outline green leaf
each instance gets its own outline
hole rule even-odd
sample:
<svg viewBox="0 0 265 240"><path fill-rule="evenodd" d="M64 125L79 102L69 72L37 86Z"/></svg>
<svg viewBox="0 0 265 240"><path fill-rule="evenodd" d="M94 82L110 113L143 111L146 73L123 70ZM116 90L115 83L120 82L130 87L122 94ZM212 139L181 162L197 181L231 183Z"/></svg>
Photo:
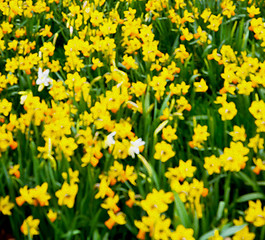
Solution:
<svg viewBox="0 0 265 240"><path fill-rule="evenodd" d="M257 184L260 186L265 186L265 181L257 181Z"/></svg>
<svg viewBox="0 0 265 240"><path fill-rule="evenodd" d="M236 174L235 172L235 176L241 179L242 181L243 179L244 184L251 186L252 186L253 190L259 192L259 188L256 182L254 181L248 176L245 173L241 172L237 172Z"/></svg>
<svg viewBox="0 0 265 240"><path fill-rule="evenodd" d="M216 48L213 46L215 45L209 44L204 50L202 54L202 58L206 57L209 53L211 49L212 49Z"/></svg>
<svg viewBox="0 0 265 240"><path fill-rule="evenodd" d="M235 22L231 31L231 36L230 34L231 38L232 40L234 36L234 35L238 22L239 21L235 21Z"/></svg>
<svg viewBox="0 0 265 240"><path fill-rule="evenodd" d="M218 221L222 218L224 209L225 207L225 202L224 201L220 201L218 207L216 219Z"/></svg>
<svg viewBox="0 0 265 240"><path fill-rule="evenodd" d="M167 104L171 96L171 94L170 92L164 100L163 103L159 112L159 116L162 115L162 114L164 110L168 105L169 104Z"/></svg>
<svg viewBox="0 0 265 240"><path fill-rule="evenodd" d="M208 238L214 236L214 231L216 230L212 230L208 232L201 236L198 240L208 240Z"/></svg>
<svg viewBox="0 0 265 240"><path fill-rule="evenodd" d="M96 229L93 234L93 239L96 240L100 240L101 238L100 234L99 234L97 229Z"/></svg>
<svg viewBox="0 0 265 240"><path fill-rule="evenodd" d="M175 217L178 216L183 226L187 228L190 227L191 227L191 222L186 209L184 204L179 197L178 193L177 193L174 191L173 191L175 199L174 201L175 203L175 208L174 213Z"/></svg>
<svg viewBox="0 0 265 240"><path fill-rule="evenodd" d="M265 199L265 195L261 193L250 193L248 194L247 194L240 196L237 200L238 203L245 202L250 200L259 199Z"/></svg>
<svg viewBox="0 0 265 240"><path fill-rule="evenodd" d="M97 233L97 229L95 229L97 225L98 221L99 223L99 218L101 213L101 209L99 209L96 214L95 214L91 220L90 226L91 224L91 229L90 231L92 236L93 232L94 232L96 231ZM94 236L93 234L93 239L95 239Z"/></svg>
<svg viewBox="0 0 265 240"><path fill-rule="evenodd" d="M219 234L223 237L226 237L234 235L235 233L241 230L246 226L248 225L246 224L242 224L244 225L237 226L233 226L229 228L222 231L221 230L221 234Z"/></svg>
<svg viewBox="0 0 265 240"><path fill-rule="evenodd" d="M156 173L154 169L151 164L149 164L147 160L140 154L137 155L143 164L147 171L150 177L151 178L152 178L155 184L157 189L160 189L159 185L159 181Z"/></svg>
<svg viewBox="0 0 265 240"><path fill-rule="evenodd" d="M81 233L81 231L76 229L76 230L71 231L73 230L69 231L61 236L62 239L65 239L70 237Z"/></svg>
<svg viewBox="0 0 265 240"><path fill-rule="evenodd" d="M104 236L102 240L108 240L109 238L109 233L107 232Z"/></svg>
<svg viewBox="0 0 265 240"><path fill-rule="evenodd" d="M194 231L194 236L196 240L198 237L199 232L200 228L199 223L199 219L196 212L195 212L194 216L193 223L192 227Z"/></svg>

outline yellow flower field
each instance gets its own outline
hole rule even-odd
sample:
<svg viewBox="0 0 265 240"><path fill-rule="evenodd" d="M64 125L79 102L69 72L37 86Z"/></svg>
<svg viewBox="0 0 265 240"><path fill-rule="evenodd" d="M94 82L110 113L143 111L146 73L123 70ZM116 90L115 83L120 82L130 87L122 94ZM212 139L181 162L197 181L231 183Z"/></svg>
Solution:
<svg viewBox="0 0 265 240"><path fill-rule="evenodd" d="M87 240L127 239L182 240L244 240L265 239L265 155L264 147L265 127L265 1L259 0L148 0L63 0L0 0L0 220L0 239L26 239L55 240L64 239Z"/></svg>

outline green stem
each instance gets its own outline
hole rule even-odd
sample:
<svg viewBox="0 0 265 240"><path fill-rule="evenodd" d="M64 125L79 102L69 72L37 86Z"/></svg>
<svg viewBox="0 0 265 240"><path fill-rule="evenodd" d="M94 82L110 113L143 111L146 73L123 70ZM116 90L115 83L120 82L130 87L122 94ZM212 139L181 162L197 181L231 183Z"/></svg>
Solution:
<svg viewBox="0 0 265 240"><path fill-rule="evenodd" d="M263 226L261 230L260 239L265 239L265 226Z"/></svg>
<svg viewBox="0 0 265 240"><path fill-rule="evenodd" d="M227 132L227 122L225 119L224 124L224 146L227 147L228 145Z"/></svg>
<svg viewBox="0 0 265 240"><path fill-rule="evenodd" d="M231 180L231 172L228 172L228 174L225 180L224 193L224 200L226 208L228 208L230 196L230 192L231 188L230 186ZM228 214L228 211L226 211L225 213L226 217L225 215L226 218Z"/></svg>

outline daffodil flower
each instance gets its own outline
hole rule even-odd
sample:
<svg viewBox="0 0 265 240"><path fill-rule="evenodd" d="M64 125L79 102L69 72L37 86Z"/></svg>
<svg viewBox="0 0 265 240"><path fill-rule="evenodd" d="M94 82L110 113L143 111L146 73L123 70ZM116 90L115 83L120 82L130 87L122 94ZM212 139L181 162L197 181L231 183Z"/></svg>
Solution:
<svg viewBox="0 0 265 240"><path fill-rule="evenodd" d="M105 144L105 146L106 148L111 146L111 145L115 144L114 136L116 135L116 131L115 131L111 133L106 137Z"/></svg>
<svg viewBox="0 0 265 240"><path fill-rule="evenodd" d="M39 85L38 91L42 91L44 87L44 86L48 86L50 82L51 83L52 83L52 79L50 78L49 77L49 69L48 69L43 72L41 68L39 68L38 73L38 78L36 82L37 85Z"/></svg>
<svg viewBox="0 0 265 240"><path fill-rule="evenodd" d="M143 142L141 138L138 139L130 142L131 144L131 145L128 151L129 155L133 157L131 158L135 158L135 154L137 154L137 156L140 152L139 147L144 146L142 145L146 145L145 144L144 140Z"/></svg>

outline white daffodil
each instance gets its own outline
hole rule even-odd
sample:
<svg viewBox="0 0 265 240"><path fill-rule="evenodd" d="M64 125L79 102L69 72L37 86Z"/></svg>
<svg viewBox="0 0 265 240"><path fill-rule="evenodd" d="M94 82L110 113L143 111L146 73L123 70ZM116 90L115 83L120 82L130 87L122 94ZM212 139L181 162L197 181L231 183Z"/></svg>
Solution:
<svg viewBox="0 0 265 240"><path fill-rule="evenodd" d="M105 148L109 147L114 144L115 144L114 136L116 135L116 131L113 132L108 135L107 135L106 139L104 143L105 143Z"/></svg>
<svg viewBox="0 0 265 240"><path fill-rule="evenodd" d="M53 79L49 78L49 69L48 69L43 72L41 68L39 68L38 73L38 80L37 78L36 84L39 85L38 91L42 91L44 87L45 86L49 86L47 85L52 84L52 80Z"/></svg>
<svg viewBox="0 0 265 240"><path fill-rule="evenodd" d="M143 139L140 138L134 141L130 141L131 144L129 149L128 152L129 155L133 157L131 158L135 158L135 154L139 154L139 152L140 154L139 147L145 145L145 142L141 140Z"/></svg>

